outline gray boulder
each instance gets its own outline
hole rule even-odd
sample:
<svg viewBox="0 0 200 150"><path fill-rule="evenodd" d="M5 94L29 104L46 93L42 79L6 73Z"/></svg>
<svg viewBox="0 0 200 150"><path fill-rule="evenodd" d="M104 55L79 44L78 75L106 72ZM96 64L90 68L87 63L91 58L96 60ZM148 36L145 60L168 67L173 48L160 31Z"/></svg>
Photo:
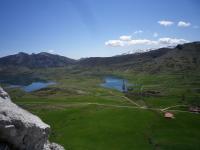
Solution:
<svg viewBox="0 0 200 150"><path fill-rule="evenodd" d="M50 126L46 124L38 117L21 108L12 102L8 94L0 87L0 150L18 149L21 150L64 150L64 148L57 144L48 142L48 138L50 131Z"/></svg>

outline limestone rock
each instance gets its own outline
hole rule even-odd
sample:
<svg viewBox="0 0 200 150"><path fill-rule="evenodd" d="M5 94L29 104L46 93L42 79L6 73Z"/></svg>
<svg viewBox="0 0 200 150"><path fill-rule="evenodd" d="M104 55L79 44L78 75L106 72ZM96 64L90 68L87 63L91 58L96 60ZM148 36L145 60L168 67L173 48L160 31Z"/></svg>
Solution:
<svg viewBox="0 0 200 150"><path fill-rule="evenodd" d="M9 144L9 147L5 145L0 144L0 150L1 150L4 145L5 149L5 150L10 148L14 149L25 150L64 150L64 148L63 147L53 143L52 144L48 142L48 138L50 131L50 126L46 124L38 117L21 108L15 104L11 101L9 96L0 86L0 141Z"/></svg>
<svg viewBox="0 0 200 150"><path fill-rule="evenodd" d="M55 143L51 143L47 142L44 146L44 149L42 150L65 150L63 146L62 148L62 146Z"/></svg>

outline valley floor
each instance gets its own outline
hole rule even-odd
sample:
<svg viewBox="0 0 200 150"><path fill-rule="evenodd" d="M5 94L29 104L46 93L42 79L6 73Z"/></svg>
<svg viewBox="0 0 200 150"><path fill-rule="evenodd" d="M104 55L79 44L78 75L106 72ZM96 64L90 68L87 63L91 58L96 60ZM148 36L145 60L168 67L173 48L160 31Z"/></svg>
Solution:
<svg viewBox="0 0 200 150"><path fill-rule="evenodd" d="M163 74L157 75L143 74L112 72L99 73L86 71L75 71L71 72L64 70L60 70L40 71L48 80L52 80L58 83L42 90L30 93L26 93L18 89L7 89L15 103L41 117L47 123L52 126L51 141L61 144L67 149L72 150L151 150L186 150L190 149L195 150L200 150L200 115L197 113L188 112L188 106L195 105L199 105L200 92L199 94L200 77L198 73L176 74ZM111 74L126 78L130 83L142 85L138 88L135 88L131 91L125 94L115 90L103 88L98 85L102 82L103 75ZM170 119L164 117L164 111L169 111L173 113L176 118Z"/></svg>

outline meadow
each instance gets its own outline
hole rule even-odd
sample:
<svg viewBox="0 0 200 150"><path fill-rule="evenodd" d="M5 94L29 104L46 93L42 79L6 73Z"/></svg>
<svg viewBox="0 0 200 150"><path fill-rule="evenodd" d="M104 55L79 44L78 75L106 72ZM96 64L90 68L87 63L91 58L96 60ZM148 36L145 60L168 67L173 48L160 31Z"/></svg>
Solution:
<svg viewBox="0 0 200 150"><path fill-rule="evenodd" d="M200 73L173 73L169 74L163 73L158 74L138 73L129 71L125 72L94 69L95 70L83 69L56 68L58 69L36 70L34 71L40 74L40 78L57 82L57 84L31 93L26 93L16 88L7 90L14 102L26 109L42 118L42 120L49 124L52 129L50 140L63 145L66 149L71 150L139 150L186 150L190 149L195 150L200 150L200 118L199 114L189 112L188 107L192 105L199 105L200 92L199 88L200 82ZM102 88L100 85L106 75L112 75L121 77L127 79L129 83L141 85L133 88L127 93L123 93L113 89ZM167 111L171 111L175 117L174 119L164 118L164 112L161 110L168 107ZM184 108L179 106L184 104ZM171 108L171 106L176 106Z"/></svg>

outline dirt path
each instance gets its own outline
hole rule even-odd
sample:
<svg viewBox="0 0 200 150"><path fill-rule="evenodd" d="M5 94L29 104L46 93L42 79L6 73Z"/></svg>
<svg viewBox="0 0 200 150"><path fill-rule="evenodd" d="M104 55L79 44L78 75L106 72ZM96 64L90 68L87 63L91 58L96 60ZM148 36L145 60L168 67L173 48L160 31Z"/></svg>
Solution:
<svg viewBox="0 0 200 150"><path fill-rule="evenodd" d="M138 107L142 107L142 106L132 100L125 96L123 96L121 97L127 100L127 101L137 106Z"/></svg>
<svg viewBox="0 0 200 150"><path fill-rule="evenodd" d="M161 109L163 111L165 111L169 109L181 106L186 106L187 107L189 105L176 105L172 106Z"/></svg>
<svg viewBox="0 0 200 150"><path fill-rule="evenodd" d="M150 108L141 106L136 103L137 104L135 104L132 100L133 104L138 105L136 106L132 106L128 105L130 106L125 105L109 104L94 103L88 102L75 103L67 104L59 104L57 105L61 105L65 107L66 105L66 107L81 106L93 105L100 106L108 107L123 108L136 109L151 110L164 112L165 110L179 106L188 106L186 105L178 105L167 107L163 109L157 108ZM178 112L191 113L196 114L198 113L186 111L180 110L171 110L170 111L174 112ZM29 102L32 104L36 104L39 102ZM42 102L40 103L47 104L47 103L50 104L47 102ZM24 103L26 102L22 102L20 103Z"/></svg>

